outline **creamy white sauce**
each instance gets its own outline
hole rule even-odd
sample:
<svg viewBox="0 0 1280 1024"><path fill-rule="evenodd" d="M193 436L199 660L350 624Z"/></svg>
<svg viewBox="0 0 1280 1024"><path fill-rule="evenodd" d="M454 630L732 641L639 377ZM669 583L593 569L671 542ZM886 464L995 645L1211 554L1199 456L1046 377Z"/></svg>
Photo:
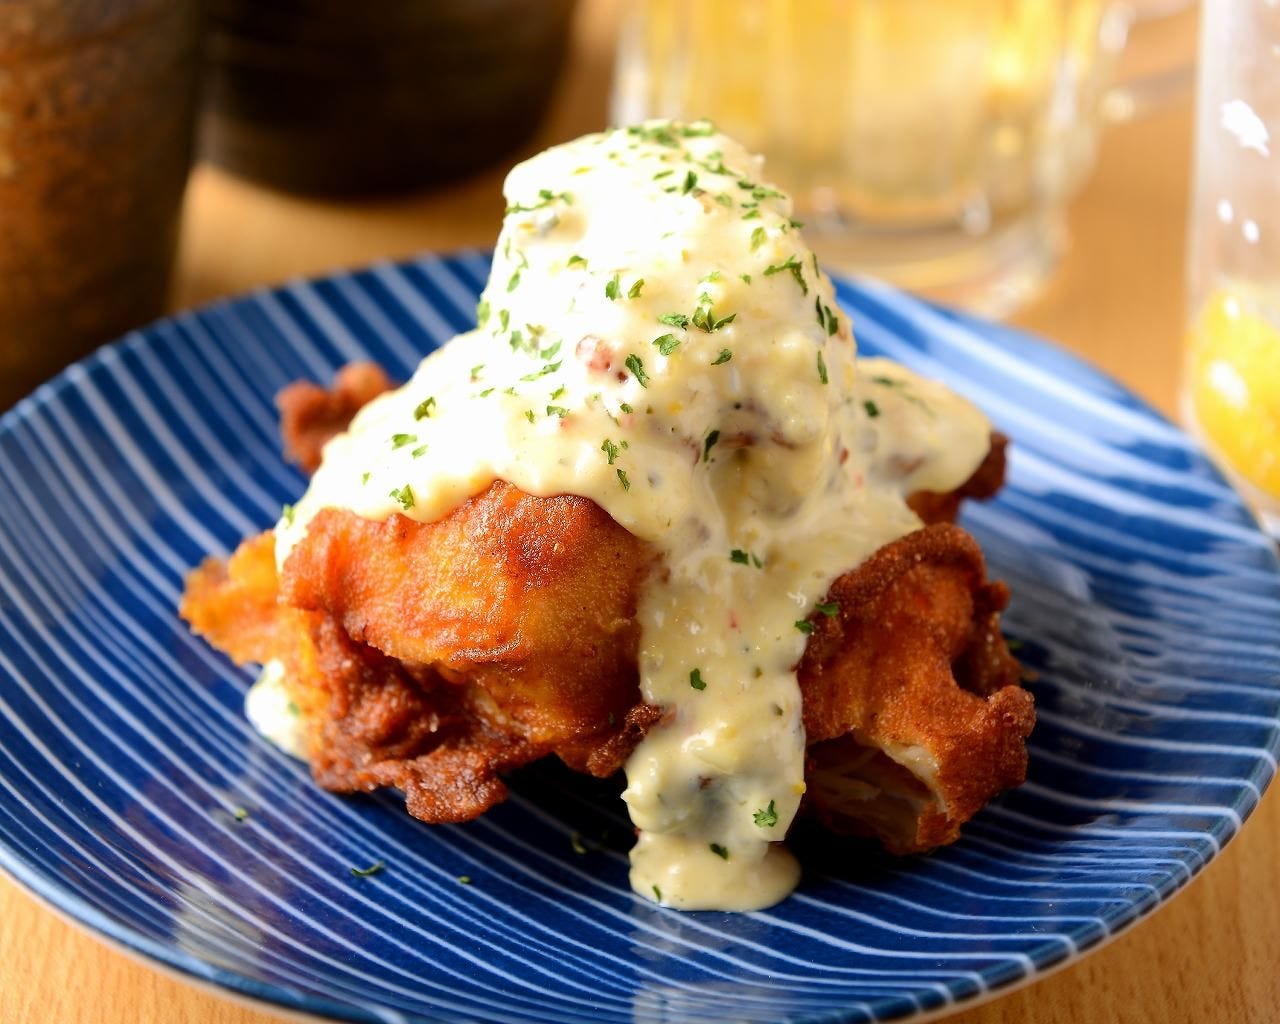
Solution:
<svg viewBox="0 0 1280 1024"><path fill-rule="evenodd" d="M987 451L988 422L969 403L889 362L872 361L859 373L850 327L791 217L791 201L762 179L762 161L704 125L653 124L590 136L550 150L513 169L506 182L508 211L479 311L480 325L427 358L406 386L373 402L329 446L307 493L275 530L281 567L319 509L336 506L376 520L398 511L423 522L438 519L499 477L534 495L577 494L591 498L632 533L656 546L666 564L641 595L639 664L643 699L668 711L630 757L625 799L639 833L630 878L637 893L680 908L754 909L779 901L796 885L799 869L781 844L804 792L804 737L795 669L807 640L802 625L834 580L884 544L920 526L902 498L915 489L950 490L969 477Z"/></svg>
<svg viewBox="0 0 1280 1024"><path fill-rule="evenodd" d="M279 660L273 659L264 665L258 678L247 693L245 700L245 713L251 724L264 738L289 755L302 759L307 757L305 724L298 708L289 695L286 685L284 665Z"/></svg>

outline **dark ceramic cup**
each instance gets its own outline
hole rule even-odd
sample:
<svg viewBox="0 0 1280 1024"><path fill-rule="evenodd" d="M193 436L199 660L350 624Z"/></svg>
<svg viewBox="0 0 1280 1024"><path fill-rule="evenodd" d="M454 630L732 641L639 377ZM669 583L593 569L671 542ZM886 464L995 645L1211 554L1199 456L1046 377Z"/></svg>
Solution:
<svg viewBox="0 0 1280 1024"><path fill-rule="evenodd" d="M72 359L162 312L176 244L181 202L190 162L200 22L198 0L0 0L0 410Z"/></svg>
<svg viewBox="0 0 1280 1024"><path fill-rule="evenodd" d="M368 5L347 0L210 0L209 62L201 130L201 154L237 174L286 191L323 195L354 195L405 190L445 180L487 164L518 147L538 127L564 56L575 0L382 0Z"/></svg>

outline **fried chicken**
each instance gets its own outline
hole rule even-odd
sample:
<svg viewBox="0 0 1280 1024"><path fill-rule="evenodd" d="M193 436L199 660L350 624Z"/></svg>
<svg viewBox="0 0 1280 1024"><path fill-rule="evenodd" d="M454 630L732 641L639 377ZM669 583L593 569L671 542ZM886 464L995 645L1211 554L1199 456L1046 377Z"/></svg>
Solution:
<svg viewBox="0 0 1280 1024"><path fill-rule="evenodd" d="M635 603L644 577L657 568L649 550L585 498L535 498L499 481L438 523L420 523L398 515L378 524L337 509L321 513L277 580L272 533L250 539L225 565L212 559L190 576L182 612L194 629L240 662L282 661L291 697L309 725L307 744L315 780L327 789L348 792L394 786L404 791L409 812L429 822L467 821L505 797L502 773L554 752L573 768L603 776L617 770L662 710L642 702L637 681ZM836 831L876 835L893 853L915 852L954 840L960 826L994 793L1022 781L1033 711L997 625L1008 594L1002 584L987 584L977 543L957 526L934 525L905 536L836 580L827 598L840 614L818 617L798 670L809 749L807 809Z"/></svg>
<svg viewBox="0 0 1280 1024"><path fill-rule="evenodd" d="M314 777L325 788L348 793L393 785L403 791L411 814L433 823L471 819L506 796L500 774L554 752L573 768L604 777L616 771L661 711L640 702L636 670L635 598L653 559L640 543L585 498L534 498L498 482L438 523L422 524L398 515L378 524L335 509L323 512L278 579L272 532L249 539L226 563L210 558L189 577L180 612L196 631L239 663L281 661L288 693L307 726L306 746Z"/></svg>
<svg viewBox="0 0 1280 1024"><path fill-rule="evenodd" d="M412 814L428 822L468 821L506 797L502 773L553 753L574 769L602 777L617 771L664 710L642 702L638 681L636 605L646 578L662 569L656 553L588 499L571 495L537 498L499 480L437 522L424 523L396 514L378 523L337 508L320 511L278 575L272 531L247 540L227 562L209 559L189 577L180 612L196 631L239 663L281 663L286 690L305 725L305 746L316 782L341 793L399 787ZM973 538L951 523L963 499L991 497L1004 480L1006 438L994 433L987 457L967 482L951 493L913 493L907 502L927 525L892 543L835 580L823 604L839 613L816 616L798 672L807 740L805 809L835 831L876 836L892 853L913 853L954 841L961 825L995 793L1022 781L1034 709L998 627L1008 588L987 581L981 552ZM353 364L339 373L332 390L296 383L280 395L286 451L309 472L318 464L324 443L391 382L374 364Z"/></svg>
<svg viewBox="0 0 1280 1024"><path fill-rule="evenodd" d="M835 616L817 615L798 672L808 748L806 762L807 803L810 811L834 831L874 835L893 853L917 852L953 842L961 826L993 795L1024 780L1027 762L1025 741L1034 723L1033 698L1019 686L1020 669L999 632L999 614L1009 599L1004 583L987 583L981 550L971 536L955 525L937 524L914 532L880 549L866 563L836 579L826 600L839 607Z"/></svg>

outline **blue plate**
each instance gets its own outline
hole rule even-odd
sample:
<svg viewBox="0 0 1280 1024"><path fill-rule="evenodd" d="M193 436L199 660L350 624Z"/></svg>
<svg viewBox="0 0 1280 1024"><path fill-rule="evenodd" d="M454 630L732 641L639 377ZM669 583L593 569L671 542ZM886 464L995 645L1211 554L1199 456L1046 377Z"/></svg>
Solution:
<svg viewBox="0 0 1280 1024"><path fill-rule="evenodd" d="M935 309L880 286L840 285L863 352L887 354L970 395L1014 441L1009 484L996 502L967 509L965 520L1016 597L1005 622L1030 670L1039 711L1028 782L981 813L952 848L901 862L812 834L799 837L809 869L797 894L770 911L741 915L665 911L631 895L626 881L626 821L612 787L542 765L515 778L512 800L465 827L423 827L393 797L343 798L317 790L305 769L256 738L240 710L249 677L190 635L174 613L186 571L272 523L305 482L280 460L273 393L295 377L325 380L347 360L371 357L403 377L427 350L469 326L488 260L475 254L375 268L224 302L139 331L63 373L0 420L0 863L30 889L98 933L201 980L288 1008L354 1021L860 1021L911 1018L977 998L1074 958L1157 907L1210 861L1256 805L1276 766L1280 665L1280 577L1274 552L1231 490L1186 437L1113 382L1061 351L1004 328ZM351 872L378 862L386 866L367 878Z"/></svg>

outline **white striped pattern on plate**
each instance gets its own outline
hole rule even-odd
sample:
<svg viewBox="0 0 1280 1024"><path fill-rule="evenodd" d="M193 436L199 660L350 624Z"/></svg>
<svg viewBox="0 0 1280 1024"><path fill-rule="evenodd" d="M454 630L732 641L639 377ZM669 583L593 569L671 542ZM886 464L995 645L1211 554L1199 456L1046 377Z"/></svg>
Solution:
<svg viewBox="0 0 1280 1024"><path fill-rule="evenodd" d="M1239 828L1275 771L1280 670L1280 582L1275 555L1234 494L1185 437L1121 388L1061 351L1006 329L927 306L883 287L842 282L838 291L862 346L942 378L983 405L1014 442L1009 485L998 500L964 516L1016 597L1005 622L1033 671L1039 714L1028 784L994 802L951 849L903 862L802 831L797 841L808 868L799 892L774 910L746 915L678 914L634 898L626 885L627 824L613 784L580 779L550 764L519 773L509 802L468 826L429 828L407 817L396 797L340 798L316 789L302 767L255 738L240 710L248 676L189 635L174 613L185 571L272 522L304 483L279 457L273 393L298 376L325 380L346 360L372 357L403 378L424 352L470 325L488 258L477 252L349 273L217 304L133 334L67 371L0 418L0 862L21 882L95 931L200 979L293 1009L354 1021L770 1022L891 1020L936 1012L1064 962L1150 911L1198 872ZM378 860L386 866L370 878L351 873Z"/></svg>

